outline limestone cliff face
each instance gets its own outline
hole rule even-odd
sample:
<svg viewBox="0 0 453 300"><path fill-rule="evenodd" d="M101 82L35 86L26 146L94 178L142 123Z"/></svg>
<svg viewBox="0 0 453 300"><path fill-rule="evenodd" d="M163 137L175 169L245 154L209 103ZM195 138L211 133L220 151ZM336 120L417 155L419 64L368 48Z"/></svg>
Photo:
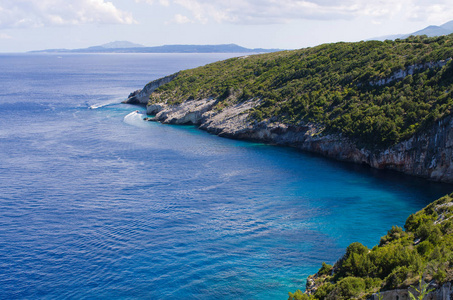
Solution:
<svg viewBox="0 0 453 300"><path fill-rule="evenodd" d="M322 135L323 128L317 124L288 125L271 120L257 123L250 121L248 117L250 110L260 104L259 100L254 99L226 107L221 110L216 108L217 101L213 99L187 101L179 105L171 106L164 103L155 104L148 106L148 114L156 116L148 120L172 124L196 124L202 129L217 135L230 138L251 140L274 144L294 147L304 150L317 153L340 160L366 164L379 169L392 169L408 174L444 182L453 182L453 117L449 116L439 121L429 129L415 135L409 139L386 149L378 151L358 147L355 142L339 134Z"/></svg>
<svg viewBox="0 0 453 300"><path fill-rule="evenodd" d="M412 288L407 289L399 289L386 291L382 292L378 295L379 294L373 294L369 300L376 300L380 299L385 300L410 300L409 290L414 296L419 294ZM429 300L451 300L453 296L453 288L451 282L448 282L443 285L439 287L440 286L430 286L429 289L434 289L423 298Z"/></svg>
<svg viewBox="0 0 453 300"><path fill-rule="evenodd" d="M374 167L379 168L389 168L409 174L423 177L438 181L449 182L453 182L453 116L451 115L440 120L433 126L429 129L415 135L409 139L398 144L384 151L370 154L369 164Z"/></svg>
<svg viewBox="0 0 453 300"><path fill-rule="evenodd" d="M155 91L156 89L165 84L168 83L177 77L178 73L176 73L171 75L149 82L142 90L137 90L133 92L129 95L127 100L123 101L123 103L134 104L141 104L145 105L148 103L151 93Z"/></svg>

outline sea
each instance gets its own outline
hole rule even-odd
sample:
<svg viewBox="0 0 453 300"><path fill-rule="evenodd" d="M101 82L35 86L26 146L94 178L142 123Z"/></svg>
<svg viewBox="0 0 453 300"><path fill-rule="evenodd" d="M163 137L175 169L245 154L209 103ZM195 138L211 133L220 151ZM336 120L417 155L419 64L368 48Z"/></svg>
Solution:
<svg viewBox="0 0 453 300"><path fill-rule="evenodd" d="M341 162L289 148L217 137L191 126L166 125L143 121L145 108L121 103L129 93L142 87L149 81L189 68L232 57L238 54L0 54L0 299L288 299L288 292L305 288L306 277L316 272L324 261L333 265L351 242L359 242L369 247L376 246L392 225L403 226L407 217L439 197L452 191L452 185L441 184L384 170L375 170L365 166Z"/></svg>

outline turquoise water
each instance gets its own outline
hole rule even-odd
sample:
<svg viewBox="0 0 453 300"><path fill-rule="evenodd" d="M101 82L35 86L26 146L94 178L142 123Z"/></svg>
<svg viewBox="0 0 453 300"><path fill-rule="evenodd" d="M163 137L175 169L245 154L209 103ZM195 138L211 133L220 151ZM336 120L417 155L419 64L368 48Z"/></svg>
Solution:
<svg viewBox="0 0 453 300"><path fill-rule="evenodd" d="M114 54L110 55L0 55L0 232L0 298L89 299L164 299L180 297L186 299L286 299L288 291L304 288L306 276L317 271L323 261L335 263L349 243L358 241L372 248L393 224L402 226L407 216L452 189L451 185L438 184L388 171L378 171L362 166L338 162L291 149L220 138L201 131L192 126L172 126L142 121L142 108L118 103L132 91L141 87L148 81L180 70L228 57L228 55L203 55Z"/></svg>

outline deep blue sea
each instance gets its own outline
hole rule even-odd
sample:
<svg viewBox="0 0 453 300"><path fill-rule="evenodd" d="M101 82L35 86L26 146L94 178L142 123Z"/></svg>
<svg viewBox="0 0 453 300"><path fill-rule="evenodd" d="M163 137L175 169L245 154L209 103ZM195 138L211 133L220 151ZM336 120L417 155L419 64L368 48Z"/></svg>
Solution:
<svg viewBox="0 0 453 300"><path fill-rule="evenodd" d="M2 54L0 61L0 299L287 299L288 292L304 288L306 276L317 271L323 261L334 264L350 242L358 241L370 247L374 246L392 225L402 226L409 215L439 197L452 191L452 187L394 173L336 161L286 148L221 138L201 131L192 126L172 126L142 121L144 108L119 103L132 91L141 88L149 81L175 72L233 56L225 54L142 54L62 55Z"/></svg>

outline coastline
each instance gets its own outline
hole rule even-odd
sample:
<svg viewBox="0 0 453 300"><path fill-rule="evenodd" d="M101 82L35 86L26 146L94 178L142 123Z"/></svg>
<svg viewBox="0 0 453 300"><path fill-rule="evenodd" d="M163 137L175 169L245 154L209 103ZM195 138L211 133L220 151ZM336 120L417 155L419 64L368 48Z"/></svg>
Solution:
<svg viewBox="0 0 453 300"><path fill-rule="evenodd" d="M402 173L445 183L453 183L453 162L447 158L453 156L453 116L450 115L438 121L431 127L415 134L410 138L385 149L372 150L360 146L353 140L340 134L324 134L322 125L313 123L290 125L271 119L260 122L250 120L249 115L261 100L253 98L227 107L218 107L219 101L213 98L193 100L189 100L177 105L169 105L163 102L151 104L147 104L149 97L158 87L169 82L177 77L177 73L151 82L142 89L131 93L124 103L146 105L147 109L147 114L151 116L147 120L160 122L164 124L192 124L208 132L222 137L261 142L283 146L293 147L301 150L320 154L327 157L342 161L368 165L373 168L394 170Z"/></svg>
<svg viewBox="0 0 453 300"><path fill-rule="evenodd" d="M408 139L386 149L370 150L359 146L352 140L339 134L323 134L324 127L314 123L302 124L297 126L285 124L272 119L259 122L253 121L248 117L254 108L261 104L259 99L251 99L228 106L219 106L220 100L212 98L188 100L176 105L171 105L161 102L151 104L144 103L159 86L168 82L168 77L149 83L144 89L133 93L125 103L131 103L130 99L141 93L142 102L134 104L146 105L148 117L144 120L158 122L165 124L195 125L200 129L219 136L235 139L262 142L269 144L292 147L343 161L368 165L373 168L380 169L389 169L438 182L453 183L453 165L448 158L453 156L453 116L450 115L436 122L433 126L415 134ZM394 299L396 294L400 298L408 297L408 288L387 290L380 295L386 299ZM434 297L443 297L451 292L451 283L447 282L443 285L436 286L436 291L431 292ZM310 291L309 285L316 274L307 278L307 290ZM374 293L370 299L377 299ZM310 289L317 289L317 284Z"/></svg>

